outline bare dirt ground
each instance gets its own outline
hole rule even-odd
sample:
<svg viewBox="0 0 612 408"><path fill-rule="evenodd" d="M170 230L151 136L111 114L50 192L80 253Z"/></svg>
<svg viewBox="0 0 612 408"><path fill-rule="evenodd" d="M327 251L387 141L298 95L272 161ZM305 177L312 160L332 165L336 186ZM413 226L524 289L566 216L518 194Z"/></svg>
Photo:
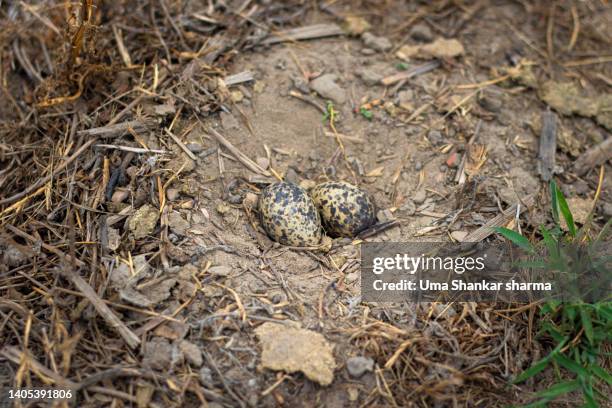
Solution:
<svg viewBox="0 0 612 408"><path fill-rule="evenodd" d="M364 240L371 241L462 241L517 202L524 211L516 223L513 211L499 224L530 231L549 221L547 187L538 168L543 113L555 112L557 142L553 174L582 223L592 205L601 171L608 172L612 74L610 55L612 11L604 2L561 3L551 9L522 2L462 3L344 2L308 5L230 4L209 8L162 1L163 7L142 4L136 12L148 16L142 25L123 20L121 9L97 8L95 37L110 36L97 52L94 45L81 58L90 58L94 79L81 67L80 80L53 88L60 62L52 74L32 51L24 58L18 41L4 51L12 63L3 62L3 99L0 150L0 328L0 387L69 386L78 390L78 406L313 406L490 407L529 402L533 391L549 385L552 372L524 385L508 385L511 379L546 353L547 342L535 341L535 306L476 303L434 304L364 304L360 298L360 240L336 239L327 250L286 248L270 240L260 226L254 200L262 187L278 176L307 187L324 180L346 180L367 190L376 202L381 220L396 219L397 225ZM263 46L270 31L283 41L288 36L275 30L315 25L342 26L347 34ZM612 212L610 177L603 178L594 227L603 225ZM41 22L47 7L25 8L2 8L6 24L19 18ZM145 66L109 74L102 67L108 60ZM71 93L83 94L48 107L33 104ZM167 152L157 153L91 146L95 143ZM368 21L375 38L359 35L361 22ZM458 44L432 46L439 38L455 38ZM556 86L567 83L577 84L578 95ZM110 134L107 126L136 121ZM232 75L246 72L248 78L233 84ZM60 166L81 148L76 161ZM558 406L576 406L570 396ZM603 145L603 153L588 152L595 145ZM53 28L62 20L50 13ZM102 127L102 136L87 129ZM20 32L22 42L33 40Z"/></svg>

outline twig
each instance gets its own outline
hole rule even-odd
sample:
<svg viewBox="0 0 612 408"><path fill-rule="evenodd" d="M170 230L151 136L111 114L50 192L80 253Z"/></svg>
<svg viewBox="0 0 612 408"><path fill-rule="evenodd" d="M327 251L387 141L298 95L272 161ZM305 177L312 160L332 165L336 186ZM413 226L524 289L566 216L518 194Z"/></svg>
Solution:
<svg viewBox="0 0 612 408"><path fill-rule="evenodd" d="M272 176L268 171L263 169L257 164L251 160L251 159L241 152L226 139L218 132L214 128L209 128L209 130L217 140L221 144L226 148L244 165L250 170L261 175L268 176Z"/></svg>
<svg viewBox="0 0 612 408"><path fill-rule="evenodd" d="M125 146L106 144L96 144L95 147L112 149L130 152L137 153L146 153L165 154L169 154L170 152L163 150L159 150L140 148Z"/></svg>
<svg viewBox="0 0 612 408"><path fill-rule="evenodd" d="M339 137L339 138L357 143L365 143L365 140L361 138L353 136L346 135L338 133L336 134L332 132L326 131L324 133L325 136L333 138Z"/></svg>
<svg viewBox="0 0 612 408"><path fill-rule="evenodd" d="M143 120L136 120L113 124L109 124L105 126L83 130L77 132L77 135L82 136L105 138L110 138L119 137L128 134L130 128L139 131L150 129L157 123L154 119L147 119Z"/></svg>
<svg viewBox="0 0 612 408"><path fill-rule="evenodd" d="M301 100L313 106L319 110L322 114L326 114L327 113L326 109L312 98L308 96L302 94L296 91L293 90L289 92L289 95L296 98Z"/></svg>
<svg viewBox="0 0 612 408"><path fill-rule="evenodd" d="M479 242L485 239L489 236L494 233L493 228L505 225L509 221L515 217L518 205L516 204L510 207L500 214L495 217L479 228L463 238L462 242ZM535 204L535 195L531 195L522 200L521 212L530 208Z"/></svg>
<svg viewBox="0 0 612 408"><path fill-rule="evenodd" d="M556 140L557 125L556 116L552 111L547 111L542 114L542 128L540 138L538 160L538 171L542 180L548 182L552 177L555 166Z"/></svg>
<svg viewBox="0 0 612 408"><path fill-rule="evenodd" d="M47 379L49 379L57 385L68 388L72 390L77 390L77 384L69 380L62 377L39 362L28 354L25 354L16 347L12 346L7 346L0 351L0 355L19 366L26 357L27 361L26 367L28 367L39 376L43 376Z"/></svg>
<svg viewBox="0 0 612 408"><path fill-rule="evenodd" d="M223 81L228 87L242 83L247 82L254 80L253 72L249 71L244 71L239 73L227 76Z"/></svg>
<svg viewBox="0 0 612 408"><path fill-rule="evenodd" d="M290 41L315 39L333 36L343 35L344 31L336 24L316 24L313 25L277 32L262 41L262 43L267 45Z"/></svg>
<svg viewBox="0 0 612 408"><path fill-rule="evenodd" d="M440 66L440 62L436 60L418 66L413 68L413 69L389 76L382 79L381 82L383 85L388 86L396 83L401 81L405 81L416 76L424 74L433 70Z"/></svg>
<svg viewBox="0 0 612 408"><path fill-rule="evenodd" d="M608 160L612 159L612 137L608 137L606 140L592 147L578 157L573 167L575 172L579 175L584 175L591 169L606 162Z"/></svg>
<svg viewBox="0 0 612 408"><path fill-rule="evenodd" d="M167 128L163 129L185 153L189 158L195 161L197 161L197 157L195 156L193 152L191 152L183 142Z"/></svg>
<svg viewBox="0 0 612 408"><path fill-rule="evenodd" d="M140 344L140 340L112 311L85 280L75 272L67 268L61 268L56 270L75 285L75 286L90 302L96 310L108 324L118 332L130 348L135 348Z"/></svg>

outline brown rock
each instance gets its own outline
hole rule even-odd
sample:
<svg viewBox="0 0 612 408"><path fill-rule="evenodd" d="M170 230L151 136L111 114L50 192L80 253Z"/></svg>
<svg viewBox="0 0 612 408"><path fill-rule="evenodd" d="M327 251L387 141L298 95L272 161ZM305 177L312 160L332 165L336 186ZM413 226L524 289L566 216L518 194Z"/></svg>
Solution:
<svg viewBox="0 0 612 408"><path fill-rule="evenodd" d="M257 328L255 332L261 343L262 347L261 363L263 367L273 370L281 370L291 373L299 371L304 373L309 379L323 385L330 385L334 378L334 371L336 364L333 355L333 348L321 334L308 330L291 327L286 325L267 322Z"/></svg>

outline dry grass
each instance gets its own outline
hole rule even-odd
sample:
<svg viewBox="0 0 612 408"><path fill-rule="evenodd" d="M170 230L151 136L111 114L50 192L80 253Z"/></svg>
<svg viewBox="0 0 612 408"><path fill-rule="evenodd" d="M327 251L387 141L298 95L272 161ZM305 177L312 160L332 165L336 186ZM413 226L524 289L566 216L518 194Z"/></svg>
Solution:
<svg viewBox="0 0 612 408"><path fill-rule="evenodd" d="M0 2L0 261L0 387L65 386L78 390L79 406L135 404L146 407L154 392L157 406L193 406L213 400L226 406L247 406L249 399L237 384L226 381L216 361L226 357L213 340L203 362L221 381L208 385L185 364L172 372L154 371L143 365L138 346L163 322L174 321L179 312L196 299L208 278L197 277L194 293L182 300L176 308L164 311L125 305L108 286L110 269L119 261L131 263L132 257L147 253L154 264L169 268L177 257L176 248L167 236L165 187L182 172L167 170L169 158L161 153L157 161L150 159L145 133L154 129L164 152L182 141L172 127L179 116L205 122L228 102L228 92L218 85L235 54L255 47L266 35L299 25L303 15L314 9L339 17L346 2L272 2L268 6L257 2L189 2L162 0L55 2ZM365 391L367 397L361 406L434 406L498 406L518 399L519 389L508 388L505 381L540 356L539 344L534 341L534 309L532 305L504 310L497 305L467 303L453 306L456 315L438 318L435 304L411 311L359 306L360 314L336 321L330 316L331 333L376 358L375 386ZM162 222L155 236L125 243L120 256L109 250L108 226L124 221L137 205L118 214L112 208L112 195L130 166L151 184L139 203L148 202L161 210ZM249 306L232 288L220 286L229 295L208 303L202 312L204 337L214 339L224 330L236 332L260 323L251 315ZM436 25L451 15L449 33L459 32L483 5L442 1L420 6L391 31L400 38L414 22L428 15ZM290 395L314 388L296 376L280 386L273 377L262 387L280 403L284 400L280 388ZM566 50L576 49L582 37L577 8L573 2L559 23L569 34ZM352 2L354 9L377 22L384 21L384 9L377 1ZM543 45L534 44L545 65L559 53L552 40L551 22ZM579 57L565 60L565 67L583 67ZM178 104L166 113L159 113L170 99ZM590 41L604 41L595 33L586 33ZM533 13L549 13L527 5Z"/></svg>

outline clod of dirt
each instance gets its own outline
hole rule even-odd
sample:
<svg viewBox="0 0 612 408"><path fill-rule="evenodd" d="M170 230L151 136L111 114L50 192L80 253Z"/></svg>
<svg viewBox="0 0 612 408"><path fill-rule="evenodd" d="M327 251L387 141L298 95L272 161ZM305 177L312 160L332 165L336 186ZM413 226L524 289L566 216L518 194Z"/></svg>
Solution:
<svg viewBox="0 0 612 408"><path fill-rule="evenodd" d="M357 234L366 229L375 223L375 206L367 193L357 187L345 182L328 182L317 185L311 192L311 196L320 214L326 232L332 236L338 236L353 237Z"/></svg>
<svg viewBox="0 0 612 408"><path fill-rule="evenodd" d="M374 360L370 358L361 356L355 356L357 357L352 357L347 360L346 365L347 370L350 376L354 378L358 378L362 376L367 372L373 371L374 365Z"/></svg>
<svg viewBox="0 0 612 408"><path fill-rule="evenodd" d="M168 224L171 230L175 233L182 236L186 235L187 230L190 228L189 222L182 217L180 213L176 212L173 212L168 215Z"/></svg>
<svg viewBox="0 0 612 408"><path fill-rule="evenodd" d="M321 241L321 224L318 212L313 201L302 188L294 184L285 182L277 182L268 186L263 190L259 200L259 206L261 223L270 237L281 244L296 246L315 246Z"/></svg>
<svg viewBox="0 0 612 408"><path fill-rule="evenodd" d="M427 197L427 194L425 190L424 189L420 189L413 195L412 200L413 202L418 205L423 203Z"/></svg>
<svg viewBox="0 0 612 408"><path fill-rule="evenodd" d="M421 23L413 26L409 33L410 36L413 40L421 42L429 42L433 40L433 34L430 28L427 24Z"/></svg>
<svg viewBox="0 0 612 408"><path fill-rule="evenodd" d="M432 58L452 58L460 56L464 54L465 50L462 44L457 39L450 39L440 38L431 43L423 45L403 45L396 53L397 57L404 60L408 60L414 57L427 59Z"/></svg>
<svg viewBox="0 0 612 408"><path fill-rule="evenodd" d="M333 74L325 74L311 81L309 85L312 90L319 94L323 98L332 100L334 102L341 104L345 102L347 98L346 91L342 88L336 83L337 76Z"/></svg>
<svg viewBox="0 0 612 408"><path fill-rule="evenodd" d="M144 344L143 351L144 355L143 364L157 370L161 370L168 369L172 363L172 346L167 339L155 337L148 342Z"/></svg>
<svg viewBox="0 0 612 408"><path fill-rule="evenodd" d="M368 68L364 68L357 70L356 75L361 78L364 83L368 86L373 86L379 84L382 79L383 79L383 75L378 71Z"/></svg>
<svg viewBox="0 0 612 408"><path fill-rule="evenodd" d="M608 129L612 131L612 94L603 94L591 97L584 94L574 83L568 82L565 83L549 81L542 85L538 93L542 100L558 112L564 115L569 115L576 114L588 117L594 117L597 122Z"/></svg>
<svg viewBox="0 0 612 408"><path fill-rule="evenodd" d="M176 284L176 279L167 279L159 283L146 287L140 291L131 286L121 289L119 293L122 300L130 303L136 306L143 307L150 307L156 305L170 297L172 287Z"/></svg>
<svg viewBox="0 0 612 408"><path fill-rule="evenodd" d="M191 365L195 367L201 367L203 363L202 353L198 346L190 342L185 340L181 340L178 344L179 349L182 353L186 361Z"/></svg>
<svg viewBox="0 0 612 408"><path fill-rule="evenodd" d="M457 241L460 242L462 242L465 237L468 236L468 232L466 231L455 231L451 232L451 237Z"/></svg>
<svg viewBox="0 0 612 408"><path fill-rule="evenodd" d="M2 256L0 259L5 264L11 267L17 266L25 262L28 258L25 253L21 251L15 246L7 242L0 241L0 253Z"/></svg>
<svg viewBox="0 0 612 408"><path fill-rule="evenodd" d="M289 327L285 325L268 322L256 328L255 332L261 343L262 347L261 363L263 367L276 371L281 370L291 373L300 371L309 379L325 386L331 384L334 378L334 371L336 364L333 355L333 347L321 334L308 330Z"/></svg>
<svg viewBox="0 0 612 408"><path fill-rule="evenodd" d="M143 254L132 257L132 270L128 264L124 263L119 264L116 268L112 269L110 276L110 282L112 287L119 290L124 288L130 284L130 282L135 282L147 276L150 270L150 266L146 259L146 255Z"/></svg>
<svg viewBox="0 0 612 408"><path fill-rule="evenodd" d="M405 91L400 91L398 94L398 101L397 101L400 108L410 112L414 110L414 92L411 90L403 90Z"/></svg>
<svg viewBox="0 0 612 408"><path fill-rule="evenodd" d="M129 220L128 227L135 239L142 239L153 232L159 219L159 211L151 205L145 204L134 213Z"/></svg>
<svg viewBox="0 0 612 408"><path fill-rule="evenodd" d="M379 37L367 32L362 35L361 39L366 47L377 51L384 52L388 51L392 48L392 44L388 38L384 37Z"/></svg>
<svg viewBox="0 0 612 408"><path fill-rule="evenodd" d="M362 34L371 28L370 24L362 17L354 16L347 16L342 27L345 32L350 35L360 35Z"/></svg>
<svg viewBox="0 0 612 408"><path fill-rule="evenodd" d="M439 38L431 43L425 45L421 47L421 52L427 55L438 58L451 58L459 56L464 54L465 50L462 44L456 39L451 39Z"/></svg>

